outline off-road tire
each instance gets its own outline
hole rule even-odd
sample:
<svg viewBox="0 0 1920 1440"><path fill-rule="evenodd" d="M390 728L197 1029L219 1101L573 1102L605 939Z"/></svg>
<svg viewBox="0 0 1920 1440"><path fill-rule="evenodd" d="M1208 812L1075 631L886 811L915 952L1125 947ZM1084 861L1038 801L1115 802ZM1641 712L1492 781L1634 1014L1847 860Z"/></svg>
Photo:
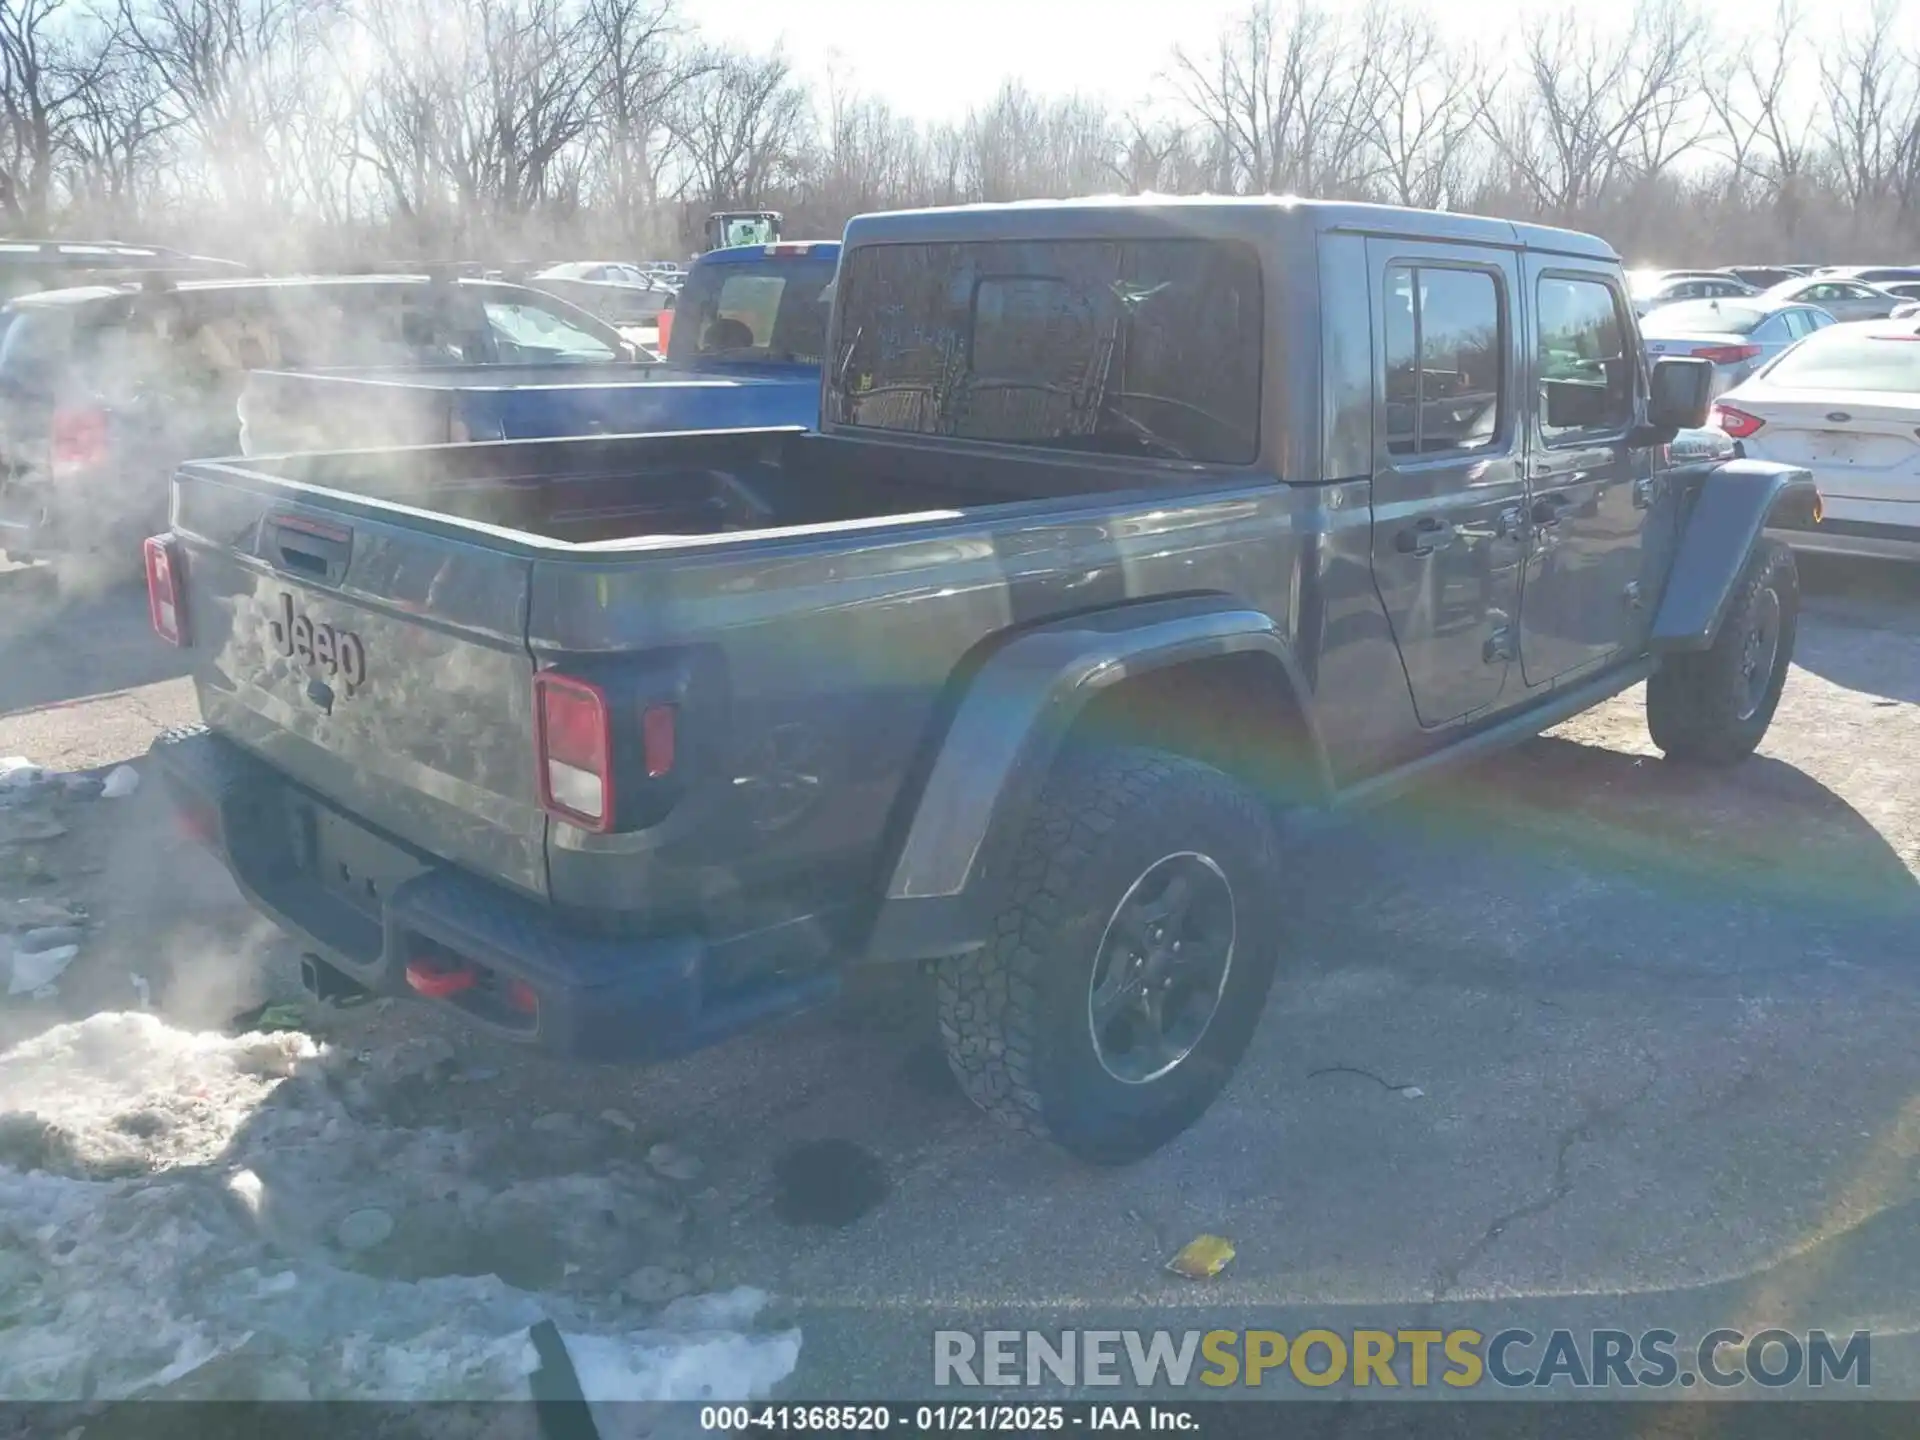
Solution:
<svg viewBox="0 0 1920 1440"><path fill-rule="evenodd" d="M1765 735L1777 708L1793 654L1800 600L1797 571L1791 550L1781 542L1762 537L1749 559L1714 643L1708 650L1669 655L1646 684L1647 721L1654 744L1671 760L1713 765L1731 765L1751 755ZM1778 602L1777 636L1771 668L1760 703L1747 714L1751 696L1742 666L1748 643L1765 608L1769 592Z"/></svg>
<svg viewBox="0 0 1920 1440"><path fill-rule="evenodd" d="M1124 1164L1150 1154L1196 1121L1223 1088L1250 1043L1275 972L1283 922L1278 839L1268 811L1252 793L1219 770L1180 756L1142 747L1070 754L1048 779L1017 848L1010 894L985 948L939 962L936 968L938 1022L950 1066L966 1094L993 1118L1096 1164ZM1231 887L1234 940L1219 1004L1191 1052L1160 1078L1130 1084L1114 1078L1099 1060L1088 1017L1088 996L1108 922L1131 887L1165 857L1186 853L1208 856Z"/></svg>

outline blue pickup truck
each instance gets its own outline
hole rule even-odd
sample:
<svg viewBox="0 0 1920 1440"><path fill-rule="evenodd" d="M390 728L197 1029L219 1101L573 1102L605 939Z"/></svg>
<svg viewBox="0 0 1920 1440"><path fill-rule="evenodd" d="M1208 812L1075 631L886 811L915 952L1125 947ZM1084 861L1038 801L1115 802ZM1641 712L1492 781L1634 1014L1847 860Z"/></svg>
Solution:
<svg viewBox="0 0 1920 1440"><path fill-rule="evenodd" d="M840 247L837 242L788 242L710 252L694 264L675 304L663 361L650 365L585 360L560 366L549 361L369 368L254 371L239 401L241 451L247 455L495 440L818 425L821 352ZM526 349L538 350L542 337L529 334Z"/></svg>

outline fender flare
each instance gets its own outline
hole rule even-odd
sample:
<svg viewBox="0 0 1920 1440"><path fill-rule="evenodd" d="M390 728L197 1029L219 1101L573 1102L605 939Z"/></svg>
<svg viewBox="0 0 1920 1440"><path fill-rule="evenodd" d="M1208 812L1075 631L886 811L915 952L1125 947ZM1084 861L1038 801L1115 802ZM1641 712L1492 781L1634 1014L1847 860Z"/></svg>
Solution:
<svg viewBox="0 0 1920 1440"><path fill-rule="evenodd" d="M1707 650L1713 645L1742 573L1770 518L1786 506L1814 504L1818 495L1811 472L1802 468L1738 458L1711 466L1696 485L1692 504L1687 511L1662 600L1651 629L1648 646L1655 654Z"/></svg>
<svg viewBox="0 0 1920 1440"><path fill-rule="evenodd" d="M868 960L919 960L963 953L987 943L1003 891L998 840L1019 835L1074 721L1100 693L1131 677L1195 661L1237 654L1262 655L1276 666L1304 718L1315 790L1330 798L1334 785L1325 747L1314 725L1309 689L1291 648L1271 617L1224 597L1201 597L1124 606L1039 626L1006 643L988 658L964 689L930 767L892 861L866 950Z"/></svg>

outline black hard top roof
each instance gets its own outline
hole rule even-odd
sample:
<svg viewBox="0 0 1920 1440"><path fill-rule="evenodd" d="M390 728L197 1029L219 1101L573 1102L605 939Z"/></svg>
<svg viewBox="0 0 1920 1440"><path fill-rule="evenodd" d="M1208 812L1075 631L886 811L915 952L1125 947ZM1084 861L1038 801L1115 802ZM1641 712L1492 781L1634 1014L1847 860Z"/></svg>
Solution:
<svg viewBox="0 0 1920 1440"><path fill-rule="evenodd" d="M1178 197L1146 195L985 204L860 215L849 222L845 234L846 245L893 243L951 243L982 240L1212 237L1242 239L1257 243L1283 233L1297 239L1307 234L1336 231L1523 248L1608 261L1620 259L1607 242L1582 232L1486 217L1381 205L1284 197Z"/></svg>

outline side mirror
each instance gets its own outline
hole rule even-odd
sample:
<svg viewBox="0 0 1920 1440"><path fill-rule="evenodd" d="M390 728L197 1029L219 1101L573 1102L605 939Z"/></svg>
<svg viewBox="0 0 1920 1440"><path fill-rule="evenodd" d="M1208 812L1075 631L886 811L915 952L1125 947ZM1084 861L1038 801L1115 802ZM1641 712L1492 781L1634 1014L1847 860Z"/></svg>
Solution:
<svg viewBox="0 0 1920 1440"><path fill-rule="evenodd" d="M1549 380L1542 383L1545 394L1545 419L1548 427L1561 430L1590 428L1605 424L1610 417L1612 403L1608 387L1603 381Z"/></svg>
<svg viewBox="0 0 1920 1440"><path fill-rule="evenodd" d="M1689 358L1662 358L1652 364L1647 422L1651 428L1675 432L1705 427L1710 417L1715 372L1711 360Z"/></svg>

